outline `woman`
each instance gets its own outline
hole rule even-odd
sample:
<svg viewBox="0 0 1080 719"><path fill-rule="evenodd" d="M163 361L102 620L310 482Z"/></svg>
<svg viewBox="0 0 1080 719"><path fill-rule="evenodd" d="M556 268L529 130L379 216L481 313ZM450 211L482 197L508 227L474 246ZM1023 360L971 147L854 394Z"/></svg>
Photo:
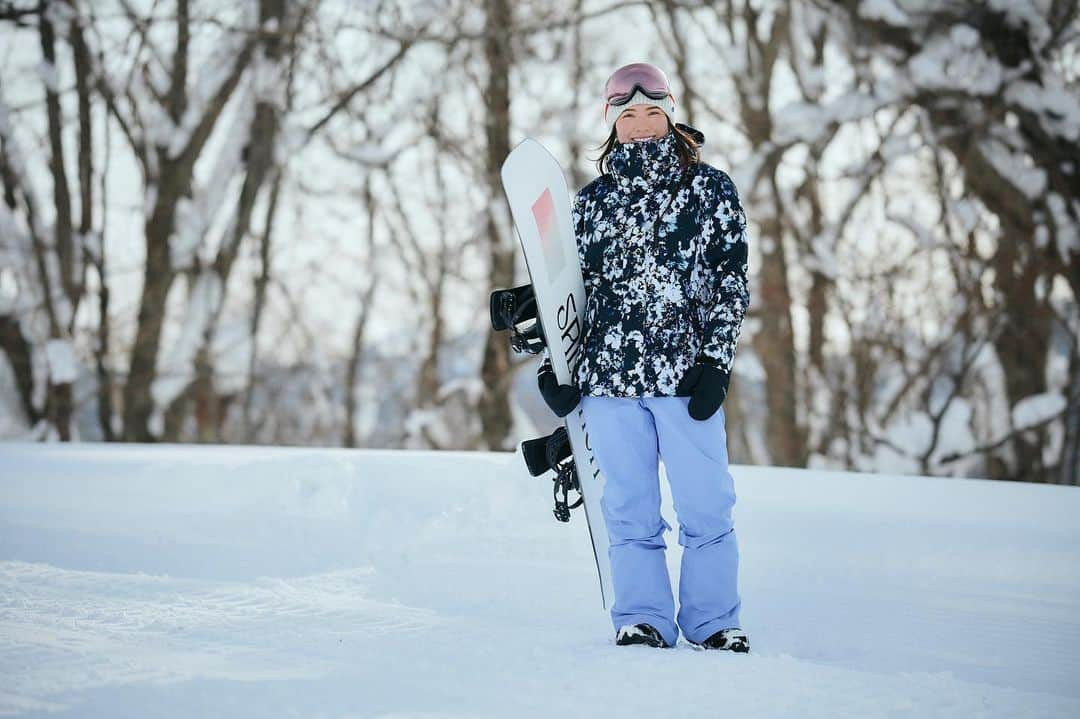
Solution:
<svg viewBox="0 0 1080 719"><path fill-rule="evenodd" d="M576 194L572 214L587 297L582 355L575 371L575 386L558 385L548 360L542 364L537 378L546 402L561 417L571 412L580 399L592 450L606 481L601 505L608 532L615 599L611 612L618 645L675 646L680 631L696 647L748 652L750 642L739 627L738 552L731 514L736 495L727 462L725 418L721 405L727 393L738 336L749 304L745 218L735 185L726 173L700 161L698 149L705 137L690 126L673 124L674 100L663 71L645 62L620 67L606 83L604 112L610 133L597 164L601 175ZM680 526L679 543L683 546L677 618L665 557L663 532L671 527L661 518L658 463L663 458Z"/></svg>

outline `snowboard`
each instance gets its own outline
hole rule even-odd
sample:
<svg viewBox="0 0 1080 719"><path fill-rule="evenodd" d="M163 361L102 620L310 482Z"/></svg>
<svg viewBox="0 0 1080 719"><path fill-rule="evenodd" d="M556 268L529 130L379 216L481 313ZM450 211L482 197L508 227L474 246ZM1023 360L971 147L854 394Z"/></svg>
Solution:
<svg viewBox="0 0 1080 719"><path fill-rule="evenodd" d="M502 165L501 178L521 244L535 299L537 319L557 380L561 384L572 384L575 370L581 358L586 295L571 218L571 198L562 168L552 154L536 140L527 138L514 148ZM607 609L613 599L607 535L600 503L605 480L589 447L587 428L580 403L564 420L575 464L600 585L602 605Z"/></svg>

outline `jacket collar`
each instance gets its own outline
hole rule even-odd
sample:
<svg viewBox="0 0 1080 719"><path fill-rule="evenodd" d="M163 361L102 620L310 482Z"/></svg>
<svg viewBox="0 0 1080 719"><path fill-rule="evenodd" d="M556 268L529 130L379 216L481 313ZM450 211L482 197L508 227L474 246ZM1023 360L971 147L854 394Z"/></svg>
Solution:
<svg viewBox="0 0 1080 719"><path fill-rule="evenodd" d="M677 150L676 140L673 131L662 137L642 142L617 143L608 157L608 167L620 187L628 189L632 186L643 184L649 187L663 186L675 180L681 171Z"/></svg>
<svg viewBox="0 0 1080 719"><path fill-rule="evenodd" d="M678 179L682 172L678 154L675 133L669 131L667 135L656 139L642 142L616 143L608 157L608 168L620 188L626 189L643 184L649 188L665 186ZM689 133L700 145L704 144L704 137L701 132L687 125L679 124L680 129Z"/></svg>

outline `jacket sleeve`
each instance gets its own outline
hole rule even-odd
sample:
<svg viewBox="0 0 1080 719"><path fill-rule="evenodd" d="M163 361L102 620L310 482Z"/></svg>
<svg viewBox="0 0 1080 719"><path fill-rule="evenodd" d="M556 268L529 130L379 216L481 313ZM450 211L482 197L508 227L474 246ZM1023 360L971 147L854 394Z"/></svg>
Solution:
<svg viewBox="0 0 1080 719"><path fill-rule="evenodd" d="M588 208L589 202L586 197L586 192L584 188L573 197L571 211L571 222L574 232L578 261L582 274L587 299L592 290L595 279L593 270L586 258L587 243L591 236L589 229L591 222L588 216Z"/></svg>
<svg viewBox="0 0 1080 719"><path fill-rule="evenodd" d="M715 366L730 375L743 322L750 303L747 275L748 265L748 241L745 215L735 185L726 173L720 172L718 180L711 184L715 211L702 230L707 239L705 251L706 264L714 274L715 291L703 327L703 341L696 362Z"/></svg>

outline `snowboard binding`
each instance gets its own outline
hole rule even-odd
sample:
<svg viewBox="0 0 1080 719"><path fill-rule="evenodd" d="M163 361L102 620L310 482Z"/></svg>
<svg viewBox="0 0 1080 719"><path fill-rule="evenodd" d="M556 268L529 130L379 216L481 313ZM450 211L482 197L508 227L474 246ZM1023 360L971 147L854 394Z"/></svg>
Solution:
<svg viewBox="0 0 1080 719"><path fill-rule="evenodd" d="M546 344L542 329L537 314L536 300L531 283L516 288L497 290L490 294L490 311L492 327L497 331L511 330L511 347L518 353L539 354Z"/></svg>
<svg viewBox="0 0 1080 719"><path fill-rule="evenodd" d="M537 477L553 469L557 470L559 463L571 456L571 448L565 427L559 427L551 435L524 441L521 446L523 455L531 475Z"/></svg>
<svg viewBox="0 0 1080 719"><path fill-rule="evenodd" d="M566 428L560 426L550 435L522 442L521 449L531 475L536 477L554 469L556 475L553 479L554 517L561 522L570 522L570 510L580 507L584 500ZM573 504L569 503L569 491L575 491L579 496Z"/></svg>

